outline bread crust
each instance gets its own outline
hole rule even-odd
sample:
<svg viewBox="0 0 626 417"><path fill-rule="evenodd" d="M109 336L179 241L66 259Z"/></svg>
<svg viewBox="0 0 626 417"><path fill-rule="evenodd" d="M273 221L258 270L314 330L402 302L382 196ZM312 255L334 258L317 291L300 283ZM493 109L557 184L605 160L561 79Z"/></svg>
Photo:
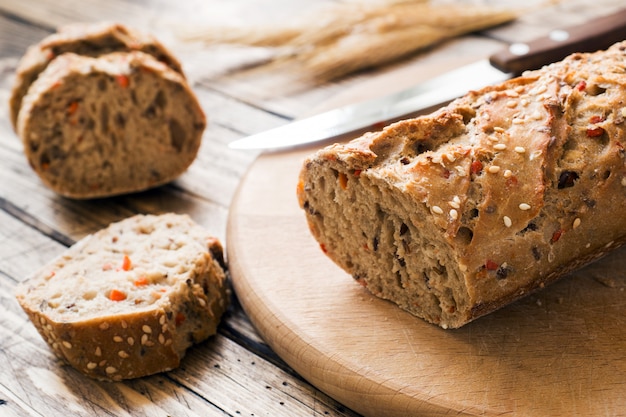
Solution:
<svg viewBox="0 0 626 417"><path fill-rule="evenodd" d="M347 144L334 144L306 158L301 172L298 196L313 235L330 257L375 295L391 300L404 309L444 328L457 328L549 284L565 274L599 258L625 242L625 218L621 209L626 203L626 41L594 54L574 54L562 61L501 84L474 91L430 115L395 123L376 133L369 133Z"/></svg>
<svg viewBox="0 0 626 417"><path fill-rule="evenodd" d="M171 181L183 173L194 160L199 149L206 124L206 117L196 97L183 76L149 55L141 52L118 52L93 58L66 53L54 59L31 86L23 101L18 120L18 133L24 144L24 151L31 166L47 186L63 196L79 199L104 197L146 190Z"/></svg>
<svg viewBox="0 0 626 417"><path fill-rule="evenodd" d="M114 224L81 240L17 287L16 298L38 331L58 357L87 376L101 380L119 380L140 377L176 368L190 346L215 334L221 317L227 308L229 294L226 282L226 267L223 263L223 250L219 241L185 215L169 213L161 215L138 215ZM127 294L125 299L116 299L109 292L113 287ZM123 265L123 256L128 256L132 264ZM59 294L59 288L64 288L63 294Z"/></svg>
<svg viewBox="0 0 626 417"><path fill-rule="evenodd" d="M18 65L15 78L10 97L10 120L15 130L17 130L17 121L23 98L32 84L45 69L51 61L64 53L73 53L86 56L95 57L114 52L121 52L140 51L151 55L183 76L182 66L175 56L160 42L153 36L114 22L101 22L99 23L75 23L63 26L55 33L50 35L37 44L28 48Z"/></svg>

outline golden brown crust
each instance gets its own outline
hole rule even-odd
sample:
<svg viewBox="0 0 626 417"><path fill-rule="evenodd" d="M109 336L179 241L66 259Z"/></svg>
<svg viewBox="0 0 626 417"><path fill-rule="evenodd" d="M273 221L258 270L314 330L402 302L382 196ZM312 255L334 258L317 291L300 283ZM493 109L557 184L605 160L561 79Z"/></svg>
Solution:
<svg viewBox="0 0 626 417"><path fill-rule="evenodd" d="M375 294L398 303L401 307L442 327L458 327L544 286L568 272L594 260L625 242L624 219L620 209L626 202L626 41L596 54L575 54L562 61L499 85L472 92L430 115L397 123L378 133L371 133L348 144L330 146L309 157L302 168L299 197L313 233L333 259Z"/></svg>
<svg viewBox="0 0 626 417"><path fill-rule="evenodd" d="M63 26L55 33L50 35L37 44L29 47L18 65L10 99L10 119L13 126L17 131L17 120L23 99L31 85L50 63L57 57L65 53L75 53L79 55L94 57L114 52L121 52L140 51L151 55L182 75L183 71L180 63L172 53L154 37L148 34L142 33L119 23L107 22L99 23L76 23Z"/></svg>

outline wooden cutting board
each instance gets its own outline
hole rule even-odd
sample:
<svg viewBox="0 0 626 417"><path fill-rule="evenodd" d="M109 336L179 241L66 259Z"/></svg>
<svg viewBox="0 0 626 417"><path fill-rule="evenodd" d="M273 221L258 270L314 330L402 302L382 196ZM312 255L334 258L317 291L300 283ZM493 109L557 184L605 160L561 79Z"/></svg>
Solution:
<svg viewBox="0 0 626 417"><path fill-rule="evenodd" d="M534 295L457 330L442 330L402 311L390 303L373 297L325 257L311 236L295 196L297 176L304 152L261 156L254 164L242 184L232 206L227 237L229 260L234 286L243 307L266 342L291 366L312 384L347 406L367 416L504 415L529 416L613 416L626 414L626 291L626 251L622 250Z"/></svg>
<svg viewBox="0 0 626 417"><path fill-rule="evenodd" d="M393 304L374 297L328 259L311 236L296 199L296 186L302 159L315 149L301 151L262 155L252 166L244 179L232 204L227 233L228 258L234 286L241 303L258 331L279 356L312 384L347 406L366 416L512 415L533 417L550 416L626 416L626 290L626 248L568 277L538 293L456 330L442 330L402 311Z"/></svg>

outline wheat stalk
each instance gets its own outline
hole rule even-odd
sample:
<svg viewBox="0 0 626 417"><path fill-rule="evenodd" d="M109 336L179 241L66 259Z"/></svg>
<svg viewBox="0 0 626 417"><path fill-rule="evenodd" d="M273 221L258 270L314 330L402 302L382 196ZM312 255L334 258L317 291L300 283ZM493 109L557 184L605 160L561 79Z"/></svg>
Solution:
<svg viewBox="0 0 626 417"><path fill-rule="evenodd" d="M213 44L232 43L276 48L276 56L267 66L267 70L287 69L299 71L301 77L319 81L325 81L344 76L358 70L388 63L452 37L497 25L514 19L518 14L513 10L463 4L435 4L425 0L389 0L385 1L341 3L283 25L269 27L205 28L178 33L183 40L200 41Z"/></svg>

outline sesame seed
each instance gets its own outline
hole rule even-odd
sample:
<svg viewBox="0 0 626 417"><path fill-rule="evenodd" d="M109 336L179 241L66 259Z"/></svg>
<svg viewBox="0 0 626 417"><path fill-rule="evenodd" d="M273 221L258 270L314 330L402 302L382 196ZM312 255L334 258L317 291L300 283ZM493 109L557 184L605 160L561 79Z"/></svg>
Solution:
<svg viewBox="0 0 626 417"><path fill-rule="evenodd" d="M40 317L39 320L42 325L45 325L46 323L46 321L44 317Z"/></svg>
<svg viewBox="0 0 626 417"><path fill-rule="evenodd" d="M547 91L547 87L545 85L541 85L533 91L533 94L538 95L543 93Z"/></svg>
<svg viewBox="0 0 626 417"><path fill-rule="evenodd" d="M159 324L161 325L165 324L166 318L165 314L164 316L163 314L159 319Z"/></svg>
<svg viewBox="0 0 626 417"><path fill-rule="evenodd" d="M532 119L535 120L540 120L544 117L543 116L539 111L535 111L531 116Z"/></svg>
<svg viewBox="0 0 626 417"><path fill-rule="evenodd" d="M620 112L621 112L621 116L625 118L626 118L626 107L622 108Z"/></svg>
<svg viewBox="0 0 626 417"><path fill-rule="evenodd" d="M132 337L128 337L127 339L127 343L131 346L133 346L135 341L134 342L134 338Z"/></svg>
<svg viewBox="0 0 626 417"><path fill-rule="evenodd" d="M459 268L462 272L466 272L468 269L467 265L461 264L459 264Z"/></svg>
<svg viewBox="0 0 626 417"><path fill-rule="evenodd" d="M513 175L512 171L507 169L507 170L504 171L503 175L505 178L509 178Z"/></svg>
<svg viewBox="0 0 626 417"><path fill-rule="evenodd" d="M108 322L104 322L100 324L99 327L102 330L107 330L109 327L110 326Z"/></svg>
<svg viewBox="0 0 626 417"><path fill-rule="evenodd" d="M148 340L148 336L147 334L143 334L141 338L141 344L144 345L146 344Z"/></svg>
<svg viewBox="0 0 626 417"><path fill-rule="evenodd" d="M441 207L435 205L435 206L432 207L432 212L436 214L443 214L443 209L442 211Z"/></svg>
<svg viewBox="0 0 626 417"><path fill-rule="evenodd" d="M160 335L159 333L158 340L160 344L164 344L165 340L165 338L163 334L161 333Z"/></svg>
<svg viewBox="0 0 626 417"><path fill-rule="evenodd" d="M499 144L494 145L494 149L497 150L505 150L507 148L506 144L501 143L497 143Z"/></svg>
<svg viewBox="0 0 626 417"><path fill-rule="evenodd" d="M520 104L524 107L526 107L529 103L529 102L526 98L522 98L520 101Z"/></svg>
<svg viewBox="0 0 626 417"><path fill-rule="evenodd" d="M96 368L97 366L98 365L94 362L89 362L86 366L88 370L92 370Z"/></svg>
<svg viewBox="0 0 626 417"><path fill-rule="evenodd" d="M458 218L458 214L457 210L453 209L451 209L449 213L452 220L457 220Z"/></svg>
<svg viewBox="0 0 626 417"><path fill-rule="evenodd" d="M173 340L171 339L167 339L164 344L164 346L168 346L173 343Z"/></svg>
<svg viewBox="0 0 626 417"><path fill-rule="evenodd" d="M107 360L103 360L99 362L98 365L98 366L103 367L105 364L106 366Z"/></svg>
<svg viewBox="0 0 626 417"><path fill-rule="evenodd" d="M152 331L151 327L147 325L143 325L142 327L142 331L145 333L150 334L152 333Z"/></svg>
<svg viewBox="0 0 626 417"><path fill-rule="evenodd" d="M449 201L448 203L450 207L454 208L455 209L459 209L460 207L460 203L459 203L455 201Z"/></svg>
<svg viewBox="0 0 626 417"><path fill-rule="evenodd" d="M106 373L108 374L112 374L117 372L117 370L116 368L112 366L108 366L105 370Z"/></svg>
<svg viewBox="0 0 626 417"><path fill-rule="evenodd" d="M507 100L506 106L509 108L515 108L517 105L518 104L517 101L513 100L509 100L508 102Z"/></svg>
<svg viewBox="0 0 626 417"><path fill-rule="evenodd" d="M201 307L205 307L206 305L206 301L204 299L200 298L197 299L197 300Z"/></svg>
<svg viewBox="0 0 626 417"><path fill-rule="evenodd" d="M524 117L520 116L513 119L512 122L514 124L523 124L524 122Z"/></svg>
<svg viewBox="0 0 626 417"><path fill-rule="evenodd" d="M525 148L521 146L517 146L514 148L515 152L520 153L520 154L525 153Z"/></svg>
<svg viewBox="0 0 626 417"><path fill-rule="evenodd" d="M130 355L126 352L122 350L118 352L118 356L122 358L128 358Z"/></svg>
<svg viewBox="0 0 626 417"><path fill-rule="evenodd" d="M520 209L524 211L530 210L531 208L531 206L529 204L525 203L521 203L519 206Z"/></svg>
<svg viewBox="0 0 626 417"><path fill-rule="evenodd" d="M442 158L444 158L448 160L450 162L454 162L456 159L457 158L453 155L449 155L451 154L444 153L442 156Z"/></svg>
<svg viewBox="0 0 626 417"><path fill-rule="evenodd" d="M579 227L581 223L581 219L580 218L576 218L573 223L573 229L575 229Z"/></svg>
<svg viewBox="0 0 626 417"><path fill-rule="evenodd" d="M115 342L119 342L118 343L123 341L123 338L119 336L114 336L113 339Z"/></svg>
<svg viewBox="0 0 626 417"><path fill-rule="evenodd" d="M622 186L626 186L626 177L623 177L621 180L621 184Z"/></svg>
<svg viewBox="0 0 626 417"><path fill-rule="evenodd" d="M121 323L122 328L125 329L129 326L128 325L126 321L122 320Z"/></svg>
<svg viewBox="0 0 626 417"><path fill-rule="evenodd" d="M164 334L168 329L168 325L167 323L163 325L161 329Z"/></svg>
<svg viewBox="0 0 626 417"><path fill-rule="evenodd" d="M493 142L499 142L500 140L501 139L495 136L488 136L488 139Z"/></svg>
<svg viewBox="0 0 626 417"><path fill-rule="evenodd" d="M499 173L501 168L500 167L496 165L491 165L493 166L488 167L488 172L494 174Z"/></svg>
<svg viewBox="0 0 626 417"><path fill-rule="evenodd" d="M523 91L524 93L525 87L521 85L520 85L516 87L515 87L514 91L519 94L521 94Z"/></svg>
<svg viewBox="0 0 626 417"><path fill-rule="evenodd" d="M507 227L511 227L512 225L512 220L507 216L503 216L503 221L505 226Z"/></svg>
<svg viewBox="0 0 626 417"><path fill-rule="evenodd" d="M495 127L492 129L496 132L501 133L505 132L505 129L501 127Z"/></svg>
<svg viewBox="0 0 626 417"><path fill-rule="evenodd" d="M66 341L62 341L62 345L66 348L68 349L72 349L72 344L70 342Z"/></svg>
<svg viewBox="0 0 626 417"><path fill-rule="evenodd" d="M102 355L101 348L99 347L98 346L95 350L95 355L99 357Z"/></svg>

